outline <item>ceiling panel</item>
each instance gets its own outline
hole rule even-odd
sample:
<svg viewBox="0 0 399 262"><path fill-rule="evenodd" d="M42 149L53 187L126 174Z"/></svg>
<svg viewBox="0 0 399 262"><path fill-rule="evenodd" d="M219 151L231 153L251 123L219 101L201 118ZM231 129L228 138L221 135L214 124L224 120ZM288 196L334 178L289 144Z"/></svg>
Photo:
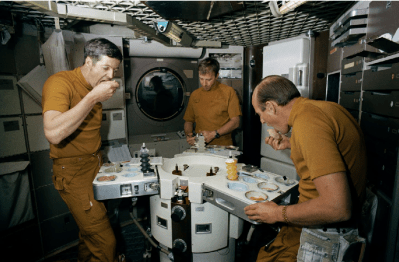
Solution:
<svg viewBox="0 0 399 262"><path fill-rule="evenodd" d="M177 19L173 21L190 34L199 40L216 40L229 45L250 46L263 44L296 36L311 30L318 32L328 30L330 25L334 21L354 4L354 1L311 1L304 4L279 18L274 17L271 13L269 6L269 1L243 1L234 3L236 7L239 3L243 8L234 8L226 13L226 5L220 10L213 10L215 15L210 15L208 20L204 19L204 10L202 10L201 21L192 21ZM52 1L61 4L74 6L90 9L124 13L130 15L153 29L154 22L165 19L156 13L143 2L135 1ZM37 26L54 27L54 19L50 16L22 5L17 1L0 1L0 12L10 12L14 14L14 19ZM85 22L69 19L60 19L61 29L70 28ZM183 17L187 17L187 13L190 9L187 2L181 1L169 1L168 6L174 5L186 11ZM205 1L190 1L198 5ZM0 20L0 24L6 24L7 21ZM214 7L222 5L215 2ZM192 8L194 13L196 8ZM208 1L207 5L211 6Z"/></svg>

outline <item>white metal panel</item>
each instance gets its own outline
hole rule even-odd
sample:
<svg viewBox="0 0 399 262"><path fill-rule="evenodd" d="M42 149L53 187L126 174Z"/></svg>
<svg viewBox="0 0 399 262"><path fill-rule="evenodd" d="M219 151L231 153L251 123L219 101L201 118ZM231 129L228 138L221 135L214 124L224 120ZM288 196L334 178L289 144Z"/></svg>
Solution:
<svg viewBox="0 0 399 262"><path fill-rule="evenodd" d="M16 78L13 76L0 76L0 115L14 115L21 114L20 101L18 91L16 84Z"/></svg>
<svg viewBox="0 0 399 262"><path fill-rule="evenodd" d="M150 197L150 201L151 223L151 232L155 239L160 243L168 248L172 248L172 231L171 208L171 199L161 199L158 194ZM162 219L167 221L165 226L158 224L158 219Z"/></svg>
<svg viewBox="0 0 399 262"><path fill-rule="evenodd" d="M119 86L116 90L116 91L111 98L103 102L102 103L103 109L122 109L125 107L124 92L124 86L123 82L121 78L114 78L113 80L117 81L119 84Z"/></svg>
<svg viewBox="0 0 399 262"><path fill-rule="evenodd" d="M301 38L290 41L282 42L275 44L270 44L263 48L263 77L270 75L276 75L289 74L289 68L293 67L297 64L309 62L310 49L309 48L309 39L305 38Z"/></svg>
<svg viewBox="0 0 399 262"><path fill-rule="evenodd" d="M271 172L279 175L289 177L287 178L291 179L299 180L299 177L294 166L281 162L264 157L262 157L261 160L261 168L265 171Z"/></svg>
<svg viewBox="0 0 399 262"><path fill-rule="evenodd" d="M191 203L197 203L202 204L203 202L202 193L203 195L203 190L202 185L203 187L203 183L202 181L198 181L195 179L191 179L188 183L189 189L188 196Z"/></svg>
<svg viewBox="0 0 399 262"><path fill-rule="evenodd" d="M207 262L211 261L224 262L230 262L235 261L235 244L236 242L234 238L230 238L229 240L229 244L226 248L212 252L202 253L193 253L193 260L191 261L198 262Z"/></svg>
<svg viewBox="0 0 399 262"><path fill-rule="evenodd" d="M50 145L45 136L44 133L43 119L42 115L39 115L35 116L28 116L26 117L29 146L31 152L41 151L42 150L46 150L50 148Z"/></svg>
<svg viewBox="0 0 399 262"><path fill-rule="evenodd" d="M0 157L4 157L9 156L21 154L27 152L26 147L23 127L22 124L22 119L19 117L12 117L8 118L0 118Z"/></svg>
<svg viewBox="0 0 399 262"><path fill-rule="evenodd" d="M121 139L126 138L126 123L125 114L124 110L112 110L110 111L103 111L103 120L102 122L100 131L101 135L103 141L108 140Z"/></svg>
<svg viewBox="0 0 399 262"><path fill-rule="evenodd" d="M140 40L135 40L129 39L129 56L136 57L161 57L184 58L192 58L197 59L201 57L204 48L197 48L175 47L169 47L155 41L147 42Z"/></svg>
<svg viewBox="0 0 399 262"><path fill-rule="evenodd" d="M309 97L310 93L309 80L310 74L309 67L311 53L310 50L310 38L300 38L287 41L283 41L276 43L271 43L263 48L263 77L270 75L280 75L289 78L297 87L303 97Z"/></svg>
<svg viewBox="0 0 399 262"><path fill-rule="evenodd" d="M208 252L221 249L228 245L228 217L229 213L215 206L208 202L203 204L191 203L191 225L192 247L192 252ZM202 225L205 224L211 224L211 232L207 233L196 233L196 225Z"/></svg>
<svg viewBox="0 0 399 262"><path fill-rule="evenodd" d="M244 220L232 214L229 214L230 221L229 226L229 234L230 238L233 238L238 239L241 235L243 231Z"/></svg>

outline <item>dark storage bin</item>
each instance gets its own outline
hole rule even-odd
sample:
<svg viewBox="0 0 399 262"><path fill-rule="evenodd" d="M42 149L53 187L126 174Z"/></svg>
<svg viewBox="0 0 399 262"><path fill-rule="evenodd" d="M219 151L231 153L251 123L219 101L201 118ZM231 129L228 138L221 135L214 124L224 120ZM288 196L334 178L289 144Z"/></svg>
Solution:
<svg viewBox="0 0 399 262"><path fill-rule="evenodd" d="M399 90L399 62L391 65L384 65L372 66L372 68L368 70L364 70L363 90Z"/></svg>
<svg viewBox="0 0 399 262"><path fill-rule="evenodd" d="M72 242L78 241L79 237L78 235L79 229L72 215L69 213L64 215L53 218L45 221L41 224L41 228L43 245L44 253L49 253L54 250Z"/></svg>
<svg viewBox="0 0 399 262"><path fill-rule="evenodd" d="M394 144L387 143L383 141L367 135L366 134L365 139L367 151L368 163L368 177L369 181L373 183L376 187L386 194L388 197L392 198L393 192L393 188L395 177L397 161L398 151L398 147Z"/></svg>
<svg viewBox="0 0 399 262"><path fill-rule="evenodd" d="M343 75L341 78L341 91L361 91L362 76L362 72L357 72L356 74L352 75Z"/></svg>
<svg viewBox="0 0 399 262"><path fill-rule="evenodd" d="M362 111L363 111L380 115L394 117L399 117L399 91L385 92L384 93L380 92L374 92L364 91L363 96Z"/></svg>
<svg viewBox="0 0 399 262"><path fill-rule="evenodd" d="M399 137L399 119L392 118L379 116L364 112L362 112L361 119L361 127L364 134L386 142L386 143L397 146Z"/></svg>
<svg viewBox="0 0 399 262"><path fill-rule="evenodd" d="M363 69L363 64L364 58L360 56L358 56L348 59L344 59L342 60L341 71L342 74L352 74L357 72L361 72Z"/></svg>
<svg viewBox="0 0 399 262"><path fill-rule="evenodd" d="M340 105L348 109L357 110L359 110L360 100L360 96L361 92L341 92L340 95Z"/></svg>
<svg viewBox="0 0 399 262"><path fill-rule="evenodd" d="M365 37L359 39L358 42L352 45L344 46L342 49L342 57L345 58L351 58L355 56L359 56L368 58L368 60L375 59L376 57L381 55L383 53L378 49L373 47L367 44L366 41Z"/></svg>
<svg viewBox="0 0 399 262"><path fill-rule="evenodd" d="M357 122L359 121L359 111L357 110L347 109L348 112L354 117Z"/></svg>

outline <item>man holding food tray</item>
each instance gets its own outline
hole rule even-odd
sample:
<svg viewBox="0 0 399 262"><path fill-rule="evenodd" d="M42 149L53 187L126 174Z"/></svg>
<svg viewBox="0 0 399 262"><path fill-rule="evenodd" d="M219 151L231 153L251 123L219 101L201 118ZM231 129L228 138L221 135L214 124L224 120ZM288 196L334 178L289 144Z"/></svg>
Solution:
<svg viewBox="0 0 399 262"><path fill-rule="evenodd" d="M257 261L304 261L308 262L317 261L341 261L346 251L344 247L348 247L357 243L364 243L364 239L358 237L358 224L361 207L365 197L366 171L366 151L363 135L357 121L341 106L332 102L311 100L300 96L299 91L292 82L282 76L268 76L255 88L252 99L252 104L261 121L275 129L269 131L270 136L264 141L276 150L291 149L291 156L299 177L299 199L297 204L282 206L270 201L250 205L245 208L245 213L252 220L269 224L282 223L281 229L273 243L267 248L261 248L258 254ZM291 138L284 136L292 129Z"/></svg>
<svg viewBox="0 0 399 262"><path fill-rule="evenodd" d="M102 157L100 151L101 141L100 130L102 118L102 102L111 98L119 86L118 82L112 80L114 74L122 60L122 54L116 45L104 38L96 38L86 42L84 50L84 65L73 70L59 72L49 77L43 86L42 100L44 131L46 137L50 143L50 156L53 160L53 181L54 185L67 205L79 228L78 261L106 261L111 262L118 261L116 254L116 240L104 204L99 202L94 199L92 183L102 164Z"/></svg>

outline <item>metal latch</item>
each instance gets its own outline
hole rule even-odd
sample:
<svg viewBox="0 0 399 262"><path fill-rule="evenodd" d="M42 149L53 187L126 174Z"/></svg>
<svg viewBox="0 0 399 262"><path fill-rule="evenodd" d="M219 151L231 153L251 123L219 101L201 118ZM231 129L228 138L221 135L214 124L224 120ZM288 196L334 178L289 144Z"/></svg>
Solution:
<svg viewBox="0 0 399 262"><path fill-rule="evenodd" d="M213 191L206 189L204 189L203 192L203 197L213 197Z"/></svg>

